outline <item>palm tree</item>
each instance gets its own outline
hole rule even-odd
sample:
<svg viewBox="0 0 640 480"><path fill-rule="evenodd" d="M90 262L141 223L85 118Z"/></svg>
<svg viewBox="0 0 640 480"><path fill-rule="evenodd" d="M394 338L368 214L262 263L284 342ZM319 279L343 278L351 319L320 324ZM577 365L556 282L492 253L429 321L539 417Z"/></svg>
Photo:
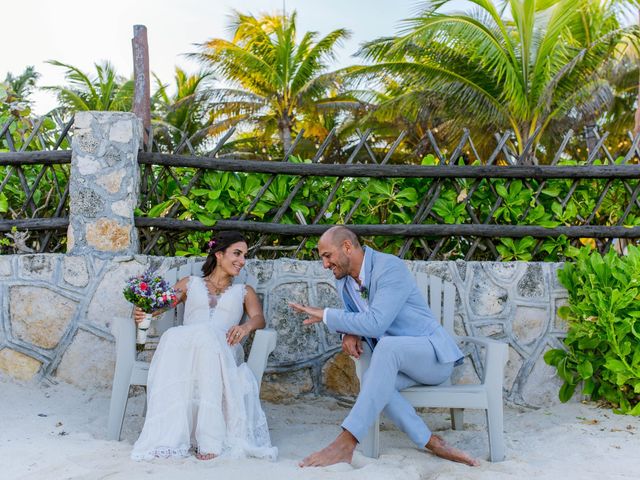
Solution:
<svg viewBox="0 0 640 480"><path fill-rule="evenodd" d="M36 115L32 112L33 102L31 95L36 87L36 83L40 76L33 66L27 66L23 72L17 75L8 72L4 81L0 83L0 129L6 130L6 138L0 138L0 148L22 148L30 150L41 150L50 148L57 144L57 127L51 118L47 118ZM63 140L64 148L68 148L68 141ZM8 126L8 122L13 124L9 130L4 128ZM29 145L23 144L29 138ZM35 135L34 129L37 129L37 135ZM60 148L59 144L54 148Z"/></svg>
<svg viewBox="0 0 640 480"><path fill-rule="evenodd" d="M211 96L216 92L211 86L212 73L203 71L190 75L176 66L172 91L155 76L157 88L151 99L152 123L156 142L164 143L166 147L174 153L178 153L175 149L183 150L187 143L195 150L206 145L208 139L220 133L228 126L220 123L211 112Z"/></svg>
<svg viewBox="0 0 640 480"><path fill-rule="evenodd" d="M634 130L634 117L638 116L637 103L638 97L638 79L640 76L640 71L637 55L628 54L617 63L613 67L611 71L611 79L614 90L614 99L611 105L604 114L602 118L602 129L609 133L609 139L619 143L628 143L627 133Z"/></svg>
<svg viewBox="0 0 640 480"><path fill-rule="evenodd" d="M12 94L13 101L28 101L28 98L34 90L37 81L41 74L36 71L34 66L27 66L21 74L15 76L10 72L7 73L4 83L6 83L8 89Z"/></svg>
<svg viewBox="0 0 640 480"><path fill-rule="evenodd" d="M612 97L608 83L600 74L602 66L613 56L620 41L626 36L638 38L637 27L621 27L609 0L505 0L501 11L489 0L468 0L478 8L471 13L439 13L440 9L452 0L434 0L425 2L423 14L407 21L407 27L401 36L379 39L364 45L360 53L366 59L378 63L359 68L357 74L364 76L392 75L404 82L405 98L418 91L439 101L443 115L460 124L473 126L486 131L487 127L509 129L514 133L518 153L522 153L529 142L537 143L552 121L591 118L608 104ZM536 161L532 154L524 158L527 163Z"/></svg>
<svg viewBox="0 0 640 480"><path fill-rule="evenodd" d="M373 85L369 83L368 88L349 89L349 94L360 101L363 107L346 119L342 126L341 132L344 136L357 129L361 130L370 129L375 135L375 144L380 146L381 151L386 152L403 131L403 137L391 161L420 161L429 149L428 130L432 133L438 142L455 131L455 124L443 116L442 102L427 91L419 89L406 89L406 85L397 77L384 75L378 77ZM350 68L344 70L357 80L359 68Z"/></svg>
<svg viewBox="0 0 640 480"><path fill-rule="evenodd" d="M202 44L200 52L193 55L218 73L221 79L229 83L231 88L218 89L215 111L227 117L230 122L258 125L267 136L277 132L285 152L289 149L293 132L302 127L304 115L323 108L332 109L353 106L353 100L336 96L329 98L327 94L335 85L335 77L327 72L328 62L335 58L335 48L350 35L346 29L338 29L319 39L317 32L306 32L299 41L296 35L296 12L287 16L265 15L256 17L235 11L231 21L232 40L214 38Z"/></svg>
<svg viewBox="0 0 640 480"><path fill-rule="evenodd" d="M93 76L72 65L63 63L52 59L49 63L66 69L65 77L69 84L62 86L48 86L43 88L57 94L62 110L66 113L89 110L106 111L131 111L133 98L134 84L133 80L129 80L117 74L111 63L107 61L95 64L95 75Z"/></svg>
<svg viewBox="0 0 640 480"><path fill-rule="evenodd" d="M640 82L639 80L638 85L636 101L636 107L634 119L635 124L634 127L634 136L640 134ZM639 8L638 9L637 13L638 17L638 24L640 27L640 1L636 0L631 0L634 5ZM638 65L638 61L640 60L640 55L636 55L636 65ZM636 54L638 53L638 48L636 48ZM638 78L638 76L635 77Z"/></svg>

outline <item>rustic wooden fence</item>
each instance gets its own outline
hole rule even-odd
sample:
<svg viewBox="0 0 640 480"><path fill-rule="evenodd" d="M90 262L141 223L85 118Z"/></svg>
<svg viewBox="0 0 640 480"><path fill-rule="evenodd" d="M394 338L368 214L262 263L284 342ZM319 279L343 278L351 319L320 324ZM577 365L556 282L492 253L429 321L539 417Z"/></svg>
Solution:
<svg viewBox="0 0 640 480"><path fill-rule="evenodd" d="M69 203L69 165L71 161L70 132L74 120L64 121L56 113L28 121L11 116L0 127L0 236L0 254L13 250L21 253L40 252L56 252L65 251L66 232Z"/></svg>
<svg viewBox="0 0 640 480"><path fill-rule="evenodd" d="M232 172L241 182L251 176L260 178L248 198L234 202L235 210L226 216L214 212L209 222L198 222L198 209L192 209L176 199L162 214L137 218L136 223L143 233L145 253L160 253L179 240L181 231L220 229L236 229L253 233L254 249L300 256L309 237L316 237L333 223L354 223L360 210L373 208L366 190L372 180L393 185L388 195L398 194L408 185L417 192L416 201L410 204L389 204L386 219L379 218L375 224L356 221L353 228L372 242L404 257L433 259L450 258L502 259L500 239L537 238L530 248L533 259L546 246L544 239L563 239L577 247L591 238L600 250L607 250L616 239L640 238L640 228L635 226L640 213L639 191L638 138L632 138L624 157L614 158L606 146L606 135L599 136L587 159L579 165L563 160L563 149L572 138L569 132L549 166L521 166L517 155L507 147L508 133L497 138L495 149L487 159L479 159L477 166L451 162L474 145L466 131L450 156L444 156L431 132L426 136L432 151L432 165L392 165L387 163L402 140L402 134L385 152L367 140L371 132L364 132L345 163L335 164L322 156L332 134L319 147L314 157L305 163L293 156L296 145L279 161L266 162L236 158L232 155L217 159L223 141L205 156L143 152L138 156L145 173L141 208L146 211L168 200L167 191L186 199L191 192L213 187L204 178L208 172ZM257 216L255 211L265 197L275 194L274 182L283 177L288 178L286 194L264 214ZM509 194L518 185L528 203L505 222L504 210L513 199ZM442 216L442 197L453 192L460 222ZM584 201L585 190L590 197L588 212L578 212L567 219L567 210ZM545 225L535 224L542 207L548 219ZM394 237L394 242L375 241L378 237ZM362 194L354 199L354 182ZM223 196L217 196L218 203L225 203ZM310 186L315 195L304 192ZM550 195L556 195L553 202L548 201Z"/></svg>
<svg viewBox="0 0 640 480"><path fill-rule="evenodd" d="M248 233L253 246L252 255L309 257L315 238L331 224L348 223L371 244L407 258L442 259L458 258L492 260L519 258L526 259L564 258L569 247L590 243L604 251L620 239L640 239L640 191L639 138L630 138L626 152L614 156L606 145L607 135L598 136L587 157L577 162L564 154L566 145L580 137L568 132L550 165L521 166L518 159L531 154L529 145L519 155L510 149L509 132L496 136L495 148L487 158L480 158L466 130L449 156L443 153L431 131L425 137L430 152L421 165L390 164L402 143L403 134L387 146L371 140L371 131L360 132L336 163L326 156L327 147L337 141L332 131L309 160L293 155L305 132L300 132L289 150L277 161L248 160L229 152L221 154L231 131L207 152L195 152L185 135L172 151L181 153L159 153L151 130L147 148L138 155L142 180L137 219L143 253L163 255L194 253L212 229L237 229ZM5 196L8 209L0 210L0 232L25 236L16 247L23 251L62 251L67 226L68 168L72 151L58 149L68 143L70 122L61 125L57 140L37 143L38 128L21 140L21 148L14 148L7 125L1 130L6 152L0 152L0 194Z"/></svg>

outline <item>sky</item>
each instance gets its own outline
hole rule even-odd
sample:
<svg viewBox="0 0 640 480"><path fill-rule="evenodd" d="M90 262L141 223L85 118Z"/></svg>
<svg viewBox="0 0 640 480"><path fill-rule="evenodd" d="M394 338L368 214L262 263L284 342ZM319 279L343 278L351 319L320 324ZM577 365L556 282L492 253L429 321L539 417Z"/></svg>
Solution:
<svg viewBox="0 0 640 480"><path fill-rule="evenodd" d="M11 11L4 9L0 38L0 82L8 72L16 75L32 64L41 75L37 86L64 85L64 69L47 64L46 60L56 60L73 65L88 73L94 73L94 63L110 60L119 74L129 77L133 73L131 42L134 25L141 24L147 26L150 55L150 68L163 82L172 84L176 65L192 73L199 69L198 64L184 57L185 53L198 51L195 45L211 38L230 37L227 29L228 15L234 10L253 14L282 12L283 0L109 0L105 2L86 0L21 0L12 3ZM348 28L352 33L352 38L340 49L336 68L354 62L351 56L363 41L396 33L401 26L401 21L415 14L421 3L415 0L285 0L284 4L287 11L297 10L298 32L318 31L322 36L338 28ZM50 93L36 92L33 96L36 114L44 114L56 105L56 99ZM453 9L465 8L465 0L453 0Z"/></svg>

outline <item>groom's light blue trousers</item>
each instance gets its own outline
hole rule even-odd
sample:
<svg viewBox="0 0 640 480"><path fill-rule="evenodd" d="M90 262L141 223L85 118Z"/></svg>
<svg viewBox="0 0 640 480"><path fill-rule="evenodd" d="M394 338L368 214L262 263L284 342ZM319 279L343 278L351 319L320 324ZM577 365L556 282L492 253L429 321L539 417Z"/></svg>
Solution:
<svg viewBox="0 0 640 480"><path fill-rule="evenodd" d="M363 440L379 414L384 411L385 415L413 441L420 449L427 444L431 436L431 431L406 399L400 394L400 390L419 384L430 385L439 385L449 378L453 370L453 363L439 363L432 345L426 337L387 336L381 338L372 353L367 345L362 344L365 351L360 358L366 363L369 359L369 365L363 376L359 395L351 411L342 424L343 428L349 431L359 442Z"/></svg>

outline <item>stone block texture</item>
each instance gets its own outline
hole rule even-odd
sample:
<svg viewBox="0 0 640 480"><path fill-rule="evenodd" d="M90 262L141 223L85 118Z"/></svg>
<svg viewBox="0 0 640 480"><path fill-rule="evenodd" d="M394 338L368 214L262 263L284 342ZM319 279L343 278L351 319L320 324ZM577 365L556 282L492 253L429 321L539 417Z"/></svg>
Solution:
<svg viewBox="0 0 640 480"><path fill-rule="evenodd" d="M75 117L71 166L70 197L70 212L68 234L68 252L77 255L90 254L105 258L112 256L138 253L137 233L133 225L134 219L133 211L135 207L139 188L139 171L137 157L141 136L141 124L134 114L120 112L78 112Z"/></svg>

